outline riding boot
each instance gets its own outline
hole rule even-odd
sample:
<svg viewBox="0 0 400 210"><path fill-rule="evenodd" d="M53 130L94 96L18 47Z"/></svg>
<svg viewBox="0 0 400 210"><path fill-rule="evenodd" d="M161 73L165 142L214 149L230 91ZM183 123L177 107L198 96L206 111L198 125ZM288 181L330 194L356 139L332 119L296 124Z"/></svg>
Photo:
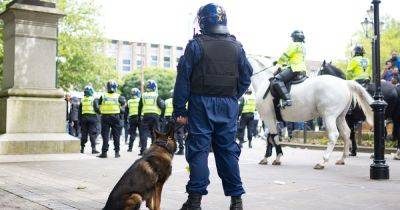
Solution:
<svg viewBox="0 0 400 210"><path fill-rule="evenodd" d="M279 105L282 109L283 108L287 106L291 106L292 104L292 102L291 97L286 87L284 82L277 76L273 81L273 87L276 92L281 100Z"/></svg>
<svg viewBox="0 0 400 210"><path fill-rule="evenodd" d="M241 196L233 196L232 195L231 200L230 210L243 210L243 206Z"/></svg>
<svg viewBox="0 0 400 210"><path fill-rule="evenodd" d="M84 146L81 146L80 153L84 153Z"/></svg>
<svg viewBox="0 0 400 210"><path fill-rule="evenodd" d="M202 195L198 194L189 194L188 197L187 201L185 202L180 210L201 210L201 203Z"/></svg>

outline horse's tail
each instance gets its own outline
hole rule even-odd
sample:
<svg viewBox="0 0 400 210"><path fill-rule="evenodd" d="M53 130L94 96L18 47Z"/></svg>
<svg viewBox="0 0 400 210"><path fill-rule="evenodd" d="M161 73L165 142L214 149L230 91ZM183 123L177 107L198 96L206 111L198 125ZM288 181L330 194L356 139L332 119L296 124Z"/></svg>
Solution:
<svg viewBox="0 0 400 210"><path fill-rule="evenodd" d="M364 113L365 114L367 123L371 126L373 126L373 112L371 107L370 104L372 104L373 100L373 99L369 94L360 84L355 81L348 80L347 83L351 91L353 96L355 96L355 99L356 101L360 106Z"/></svg>

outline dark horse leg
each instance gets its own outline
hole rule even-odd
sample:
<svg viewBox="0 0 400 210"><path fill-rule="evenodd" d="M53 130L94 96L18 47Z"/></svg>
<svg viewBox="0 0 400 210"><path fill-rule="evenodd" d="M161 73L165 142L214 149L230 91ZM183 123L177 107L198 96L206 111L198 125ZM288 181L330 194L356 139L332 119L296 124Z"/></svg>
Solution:
<svg viewBox="0 0 400 210"><path fill-rule="evenodd" d="M352 144L350 151L349 157L350 156L356 156L357 150L357 145L355 137L355 127L356 123L353 119L351 115L350 113L350 115L346 115L346 121L350 129L351 133L350 132L350 137Z"/></svg>

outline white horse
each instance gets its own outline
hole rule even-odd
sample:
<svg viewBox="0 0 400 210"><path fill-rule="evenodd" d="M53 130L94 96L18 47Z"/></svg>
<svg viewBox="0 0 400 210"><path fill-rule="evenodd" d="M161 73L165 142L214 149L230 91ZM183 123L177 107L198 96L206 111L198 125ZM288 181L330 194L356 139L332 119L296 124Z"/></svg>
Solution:
<svg viewBox="0 0 400 210"><path fill-rule="evenodd" d="M314 169L323 169L328 161L340 134L344 140L344 149L342 157L335 164L344 166L344 162L349 153L350 137L350 130L345 120L345 117L351 104L352 100L356 101L361 107L365 114L367 123L372 126L373 122L373 113L369 105L373 102L372 98L361 85L354 81L348 81L335 77L327 75L312 77L299 84L292 85L290 94L292 95L293 105L281 110L281 114L284 121L297 122L307 121L320 117L324 120L329 139L328 146L324 153L322 161L315 165ZM264 100L264 95L270 84L269 79L273 77L273 74L276 68L267 68L272 65L270 60L262 57L249 57L250 64L253 68L252 84L256 97L256 105L261 118L269 129L270 134L274 134L275 138L267 140L279 144L277 133L277 121L272 96L270 92ZM268 163L267 157L261 160L260 164L264 164ZM279 155L275 161L280 162Z"/></svg>

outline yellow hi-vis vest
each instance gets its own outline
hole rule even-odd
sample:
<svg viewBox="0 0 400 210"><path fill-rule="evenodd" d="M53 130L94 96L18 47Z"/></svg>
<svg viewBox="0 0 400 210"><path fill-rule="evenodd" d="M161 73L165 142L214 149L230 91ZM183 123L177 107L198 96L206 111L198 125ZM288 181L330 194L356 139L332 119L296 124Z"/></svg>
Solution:
<svg viewBox="0 0 400 210"><path fill-rule="evenodd" d="M120 95L116 93L106 93L102 98L102 102L100 106L100 110L101 114L120 114L120 105L118 100Z"/></svg>
<svg viewBox="0 0 400 210"><path fill-rule="evenodd" d="M156 92L144 92L142 96L142 104L143 102L142 113L145 114L156 114L160 115L161 113L161 111L157 105L157 101L158 95Z"/></svg>
<svg viewBox="0 0 400 210"><path fill-rule="evenodd" d="M252 93L251 95L246 94L242 97L244 98L244 102L242 103L244 103L242 113L254 113L256 109L255 101L255 97Z"/></svg>
<svg viewBox="0 0 400 210"><path fill-rule="evenodd" d="M96 114L96 113L93 106L94 98L95 97L87 97L85 95L82 101L82 114Z"/></svg>
<svg viewBox="0 0 400 210"><path fill-rule="evenodd" d="M165 101L165 116L167 117L171 117L173 113L173 100L174 99L170 98L166 100Z"/></svg>
<svg viewBox="0 0 400 210"><path fill-rule="evenodd" d="M285 52L278 60L278 64L290 66L293 72L299 72L303 71L305 72L307 68L306 66L305 57L306 52L305 51L304 44L300 42L294 42L289 45L289 46Z"/></svg>
<svg viewBox="0 0 400 210"><path fill-rule="evenodd" d="M130 116L138 115L139 110L138 106L139 107L140 98L135 97L137 98L133 98L129 100L128 99L129 115Z"/></svg>
<svg viewBox="0 0 400 210"><path fill-rule="evenodd" d="M350 61L347 67L346 74L346 79L349 80L364 79L368 79L371 75L371 68L369 68L369 63L368 59L361 56L354 56Z"/></svg>

